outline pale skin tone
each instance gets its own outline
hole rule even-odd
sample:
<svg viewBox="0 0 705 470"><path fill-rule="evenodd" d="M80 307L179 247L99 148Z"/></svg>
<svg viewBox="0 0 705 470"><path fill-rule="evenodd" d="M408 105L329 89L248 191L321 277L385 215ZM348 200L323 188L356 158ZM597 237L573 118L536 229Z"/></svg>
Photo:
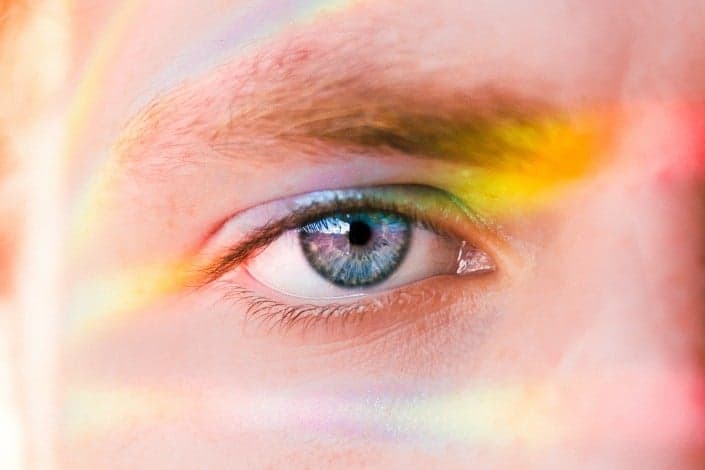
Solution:
<svg viewBox="0 0 705 470"><path fill-rule="evenodd" d="M552 2L381 1L342 6L323 15L296 17L294 12L258 10L248 2L182 1L178 8L156 0L139 5L124 21L96 84L94 100L71 133L66 178L66 213L95 215L90 222L69 216L65 270L65 333L59 334L57 460L62 468L199 468L699 468L705 458L705 428L703 201L705 164L705 9L700 2ZM174 274L204 246L212 246L224 221L255 206L311 191L395 184L422 184L450 191L447 175L460 173L469 163L352 146L307 135L288 138L293 119L318 113L323 93L335 109L368 108L395 93L395 112L412 105L434 114L461 107L456 96L482 96L495 89L510 103L536 102L569 115L595 111L611 130L596 169L535 207L506 210L497 216L496 229L468 228L495 263L497 270L486 276L435 276L398 287L415 301L391 301L361 321L281 329L252 326L243 302L231 301L222 284L172 283L152 290L151 268ZM90 70L85 64L119 2L77 2L72 11L71 64L64 92L70 97ZM150 292L137 300L111 283L96 295L95 279L113 278L120 272ZM285 300L259 285L239 267L223 275L263 295ZM74 317L109 310L95 325L73 333ZM239 27L219 35L228 17ZM83 190L97 180L100 192Z"/></svg>

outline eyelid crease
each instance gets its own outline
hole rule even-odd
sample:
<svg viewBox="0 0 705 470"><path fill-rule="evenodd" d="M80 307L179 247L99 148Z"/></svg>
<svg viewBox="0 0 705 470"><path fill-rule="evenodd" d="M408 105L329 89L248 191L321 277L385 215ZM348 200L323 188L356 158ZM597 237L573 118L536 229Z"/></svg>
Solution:
<svg viewBox="0 0 705 470"><path fill-rule="evenodd" d="M412 184L410 185L392 185L346 190L333 190L332 193L349 192L356 197L342 197L338 194L332 199L325 201L313 201L304 206L293 210L286 216L269 221L260 227L250 231L247 237L214 262L201 269L204 275L203 286L219 278L227 272L243 263L258 250L266 247L286 231L296 229L314 220L331 214L335 212L355 210L384 210L399 213L407 217L414 223L441 235L452 235L448 229L437 224L433 218L420 209L421 203L401 202L375 195L373 191L382 189L393 190L397 186L403 189L415 188L429 192L443 201L445 207L452 206L458 210L456 218L460 216L477 225L487 225L483 221L458 199L451 194L438 188L422 185Z"/></svg>

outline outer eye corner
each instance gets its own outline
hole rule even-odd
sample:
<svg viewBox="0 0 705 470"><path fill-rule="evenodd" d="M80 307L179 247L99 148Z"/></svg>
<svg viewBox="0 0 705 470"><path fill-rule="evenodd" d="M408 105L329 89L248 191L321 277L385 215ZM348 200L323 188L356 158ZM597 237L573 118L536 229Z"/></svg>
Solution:
<svg viewBox="0 0 705 470"><path fill-rule="evenodd" d="M498 268L497 264L493 258L485 251L464 240L462 240L458 253L456 274L460 275L483 274L496 272Z"/></svg>

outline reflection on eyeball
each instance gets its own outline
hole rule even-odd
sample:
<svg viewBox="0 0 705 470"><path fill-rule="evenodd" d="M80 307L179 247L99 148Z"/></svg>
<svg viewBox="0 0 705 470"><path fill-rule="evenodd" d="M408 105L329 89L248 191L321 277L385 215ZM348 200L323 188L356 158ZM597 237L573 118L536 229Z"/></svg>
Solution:
<svg viewBox="0 0 705 470"><path fill-rule="evenodd" d="M468 275L494 271L495 265L486 253L467 242L448 235L439 233L411 222L402 215L381 211L357 211L330 215L313 221L296 230L288 230L256 256L249 261L246 268L256 280L273 290L286 295L311 300L351 297L380 292L439 275Z"/></svg>

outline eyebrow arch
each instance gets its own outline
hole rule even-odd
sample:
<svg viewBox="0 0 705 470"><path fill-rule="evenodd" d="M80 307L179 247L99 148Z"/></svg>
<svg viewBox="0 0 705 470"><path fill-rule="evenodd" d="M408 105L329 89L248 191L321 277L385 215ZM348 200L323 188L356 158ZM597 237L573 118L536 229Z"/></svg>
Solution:
<svg viewBox="0 0 705 470"><path fill-rule="evenodd" d="M450 97L435 93L422 100L413 98L411 92L405 96L377 90L362 93L341 88L328 95L307 100L304 107L287 99L262 103L268 112L249 119L246 113L238 117L238 121L247 120L255 136L264 131L267 140L304 146L313 142L349 152L376 155L402 154L408 156L441 160L477 167L511 169L526 168L542 157L545 164L562 166L561 157L571 158L571 155L547 155L554 161L548 162L544 150L548 147L570 153L580 147L579 152L584 155L593 151L597 132L594 121L587 122L580 116L548 105L516 96L478 89L471 95L455 95ZM210 147L216 150L230 151L229 136L223 144L215 140ZM563 149L555 148L565 144Z"/></svg>
<svg viewBox="0 0 705 470"><path fill-rule="evenodd" d="M266 66L261 57L253 57L227 65L195 81L190 82L155 100L134 118L118 142L117 154L127 158L178 152L179 148L201 142L218 154L238 158L252 158L265 164L269 154L281 156L281 149L329 158L346 152L373 155L395 154L450 161L475 166L493 167L522 166L535 154L545 138L559 134L584 137L593 131L574 119L574 112L560 109L548 102L527 97L516 91L477 85L451 90L435 84L426 76L403 83L396 82L383 71L353 63L340 67L333 57L313 53L299 54L285 50L274 57L294 57L286 60L270 60Z"/></svg>

